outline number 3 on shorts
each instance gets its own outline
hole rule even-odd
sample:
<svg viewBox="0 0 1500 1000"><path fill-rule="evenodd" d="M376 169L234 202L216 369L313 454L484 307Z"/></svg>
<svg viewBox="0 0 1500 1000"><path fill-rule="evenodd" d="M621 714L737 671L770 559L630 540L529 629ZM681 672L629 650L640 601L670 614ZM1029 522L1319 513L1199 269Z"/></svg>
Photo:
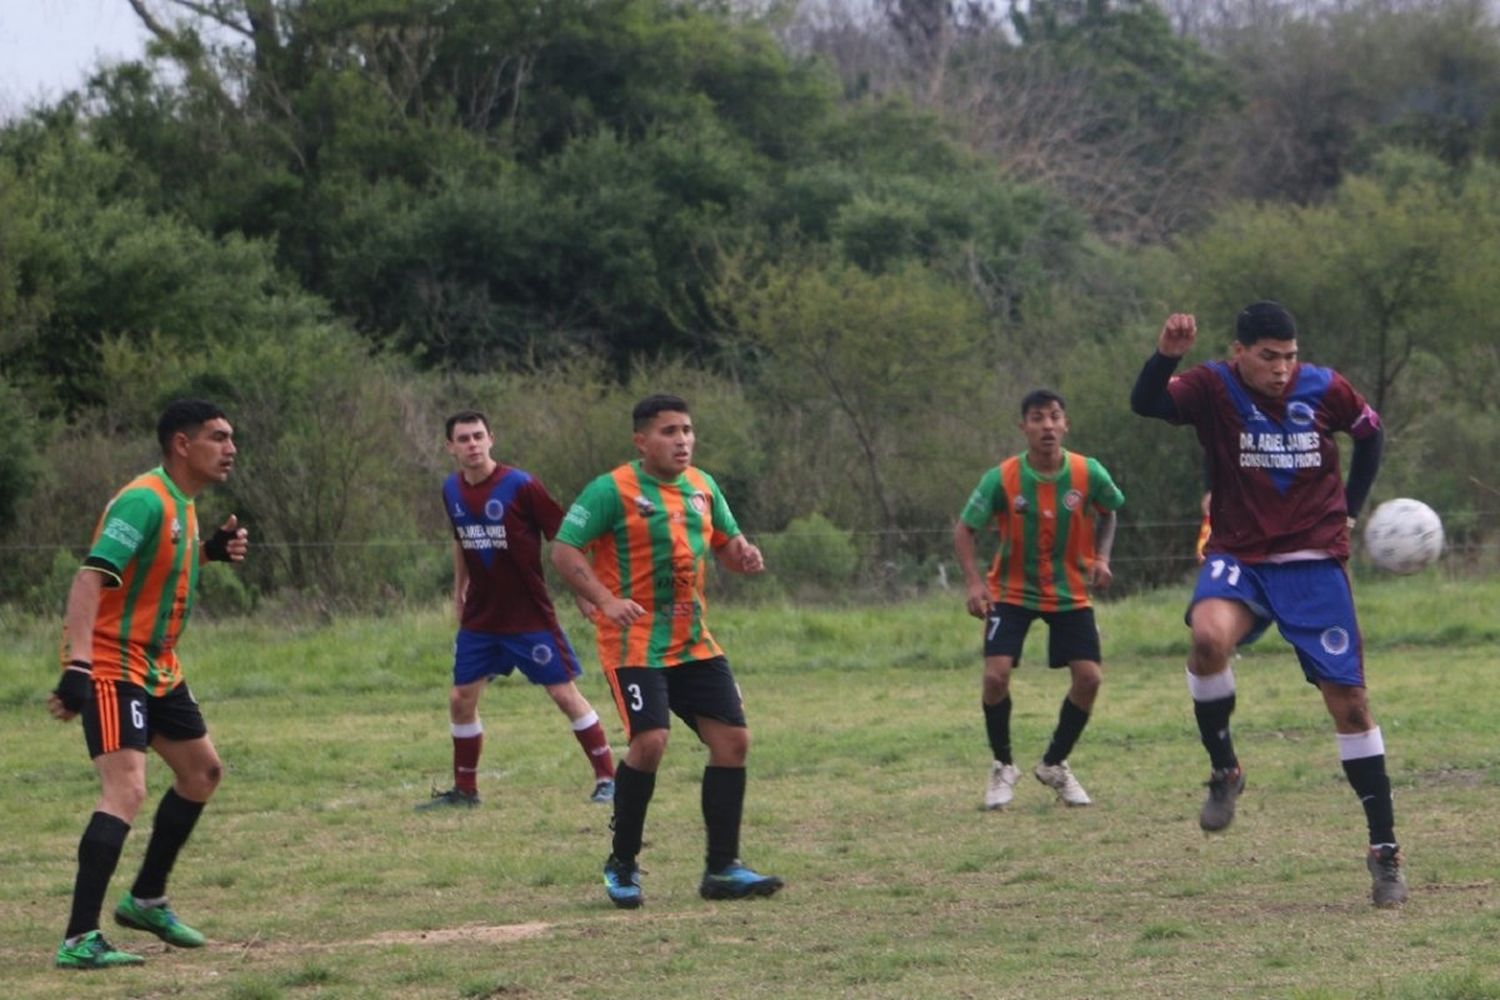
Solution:
<svg viewBox="0 0 1500 1000"><path fill-rule="evenodd" d="M630 696L630 707L632 711L639 712L644 706L642 691L639 684L627 684L626 688Z"/></svg>
<svg viewBox="0 0 1500 1000"><path fill-rule="evenodd" d="M1224 575L1227 567L1227 584L1232 587L1237 587L1241 571L1240 565L1236 562L1228 562L1222 559L1217 558L1210 561L1210 574L1212 579L1217 580Z"/></svg>

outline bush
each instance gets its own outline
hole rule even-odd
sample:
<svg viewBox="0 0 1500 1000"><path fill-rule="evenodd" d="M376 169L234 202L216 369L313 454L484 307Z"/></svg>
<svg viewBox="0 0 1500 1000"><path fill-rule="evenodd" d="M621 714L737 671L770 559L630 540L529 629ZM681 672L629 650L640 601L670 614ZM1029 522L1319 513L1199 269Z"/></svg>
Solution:
<svg viewBox="0 0 1500 1000"><path fill-rule="evenodd" d="M851 581L860 560L859 552L851 532L839 528L822 514L814 513L792 520L783 532L764 536L760 543L766 559L767 572L775 576L789 592L796 594L808 591L825 591L846 587Z"/></svg>

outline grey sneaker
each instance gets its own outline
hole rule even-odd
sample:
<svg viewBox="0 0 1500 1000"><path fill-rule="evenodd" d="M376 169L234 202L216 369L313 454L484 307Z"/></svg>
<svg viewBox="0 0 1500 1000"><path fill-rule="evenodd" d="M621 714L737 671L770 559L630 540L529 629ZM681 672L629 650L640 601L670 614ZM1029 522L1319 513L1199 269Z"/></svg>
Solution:
<svg viewBox="0 0 1500 1000"><path fill-rule="evenodd" d="M1379 847L1372 846L1367 855L1367 868L1372 877L1372 900L1375 906L1381 908L1395 908L1405 903L1408 897L1408 890L1403 869L1404 858L1397 845L1384 845Z"/></svg>
<svg viewBox="0 0 1500 1000"><path fill-rule="evenodd" d="M1039 763L1034 770L1035 777L1043 784L1054 789L1062 802L1069 806L1086 806L1091 804L1091 799L1072 773L1066 760L1054 765Z"/></svg>
<svg viewBox="0 0 1500 1000"><path fill-rule="evenodd" d="M1233 769L1219 769L1212 771L1207 786L1208 790L1200 814L1200 826L1204 831L1215 832L1227 828L1234 819L1237 800L1245 788L1245 775L1242 767L1237 764Z"/></svg>
<svg viewBox="0 0 1500 1000"><path fill-rule="evenodd" d="M451 807L464 808L472 808L480 805L480 798L476 792L467 792L453 788L442 792L433 792L430 799L413 807L417 811L427 811Z"/></svg>
<svg viewBox="0 0 1500 1000"><path fill-rule="evenodd" d="M599 804L609 804L613 802L615 791L615 781L611 778L598 779L589 799L591 803Z"/></svg>
<svg viewBox="0 0 1500 1000"><path fill-rule="evenodd" d="M1003 808L1013 800L1016 786L1021 773L1015 765L998 761L993 761L984 801L985 810L994 810Z"/></svg>

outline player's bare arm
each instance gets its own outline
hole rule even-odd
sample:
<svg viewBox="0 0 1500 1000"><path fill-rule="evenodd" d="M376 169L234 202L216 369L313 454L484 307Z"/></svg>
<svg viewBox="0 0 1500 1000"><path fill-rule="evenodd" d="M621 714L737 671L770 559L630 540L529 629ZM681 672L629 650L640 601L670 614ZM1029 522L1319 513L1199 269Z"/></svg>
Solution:
<svg viewBox="0 0 1500 1000"><path fill-rule="evenodd" d="M463 555L463 549L455 538L453 545L453 561L454 573L453 596L455 615L455 620L462 623L469 580L468 568Z"/></svg>
<svg viewBox="0 0 1500 1000"><path fill-rule="evenodd" d="M1090 570L1089 583L1091 587L1098 589L1107 589L1113 578L1110 561L1117 525L1118 518L1114 511L1106 511L1098 514L1098 526L1096 540L1096 555Z"/></svg>
<svg viewBox="0 0 1500 1000"><path fill-rule="evenodd" d="M738 535L714 552L724 569L746 575L753 575L763 572L765 568L764 558L760 549L751 543L742 535Z"/></svg>
<svg viewBox="0 0 1500 1000"><path fill-rule="evenodd" d="M63 652L65 666L57 688L48 696L47 709L52 716L62 722L70 721L83 706L77 702L91 691L92 650L93 630L105 580L101 572L90 567L77 572L70 588L65 614L65 630Z"/></svg>
<svg viewBox="0 0 1500 1000"><path fill-rule="evenodd" d="M566 585L579 597L596 607L601 615L619 627L627 627L645 614L645 610L635 601L617 597L598 579L582 550L566 543L554 541L551 546L551 559Z"/></svg>
<svg viewBox="0 0 1500 1000"><path fill-rule="evenodd" d="M990 604L988 589L978 569L976 551L975 530L959 520L954 529L954 550L966 582L966 608L969 614L982 619L987 615Z"/></svg>

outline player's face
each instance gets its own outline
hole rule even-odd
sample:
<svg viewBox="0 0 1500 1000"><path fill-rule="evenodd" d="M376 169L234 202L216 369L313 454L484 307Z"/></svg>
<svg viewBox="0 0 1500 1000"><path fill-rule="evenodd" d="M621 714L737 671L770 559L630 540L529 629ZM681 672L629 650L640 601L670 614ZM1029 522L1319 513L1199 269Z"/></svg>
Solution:
<svg viewBox="0 0 1500 1000"><path fill-rule="evenodd" d="M1296 340L1273 340L1263 339L1250 346L1234 341L1234 355L1241 377L1249 387L1265 396L1280 397L1291 381L1296 369L1298 352Z"/></svg>
<svg viewBox="0 0 1500 1000"><path fill-rule="evenodd" d="M691 463L695 442L694 431L690 414L665 410L657 415L651 424L634 434L634 442L641 456L644 469L656 479L672 480L685 471Z"/></svg>
<svg viewBox="0 0 1500 1000"><path fill-rule="evenodd" d="M1026 438L1029 450L1035 454L1055 455L1061 452L1063 439L1068 431L1068 424L1065 410L1057 402L1053 401L1040 406L1031 407L1026 411L1020 426Z"/></svg>
<svg viewBox="0 0 1500 1000"><path fill-rule="evenodd" d="M493 441L484 423L476 421L467 423L456 423L453 428L452 436L445 448L464 469L481 469L489 462Z"/></svg>
<svg viewBox="0 0 1500 1000"><path fill-rule="evenodd" d="M193 480L204 485L226 481L230 476L237 451L233 441L233 428L224 418L215 418L202 424L191 434L184 432L178 434L174 444L178 454L183 460L189 475Z"/></svg>

